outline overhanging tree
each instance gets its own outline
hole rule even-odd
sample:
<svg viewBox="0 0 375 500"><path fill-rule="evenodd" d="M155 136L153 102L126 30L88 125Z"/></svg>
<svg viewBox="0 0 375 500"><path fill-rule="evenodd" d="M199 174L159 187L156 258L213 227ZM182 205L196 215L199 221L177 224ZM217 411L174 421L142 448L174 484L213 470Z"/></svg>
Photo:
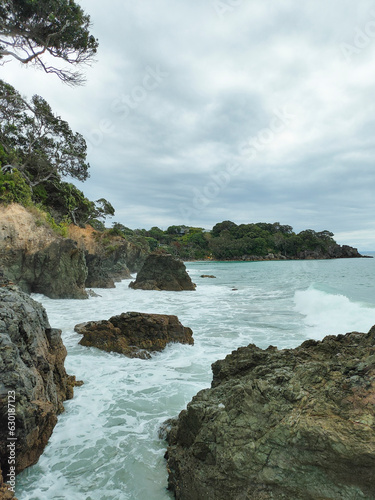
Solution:
<svg viewBox="0 0 375 500"><path fill-rule="evenodd" d="M10 85L0 79L0 143L7 155L8 163L19 170L31 188L46 181L60 180L61 176L69 176L84 182L89 176L89 165L86 161L87 145L82 135L78 133L73 133L67 122L54 114L49 105L42 97L36 95L28 102Z"/></svg>
<svg viewBox="0 0 375 500"><path fill-rule="evenodd" d="M97 51L98 41L89 31L90 25L90 18L74 0L0 0L0 60L5 61L13 58L24 64L31 63L49 73L54 73L64 82L71 85L78 85L84 83L84 78L80 72L72 68L91 63ZM68 67L58 67L56 60L68 64Z"/></svg>

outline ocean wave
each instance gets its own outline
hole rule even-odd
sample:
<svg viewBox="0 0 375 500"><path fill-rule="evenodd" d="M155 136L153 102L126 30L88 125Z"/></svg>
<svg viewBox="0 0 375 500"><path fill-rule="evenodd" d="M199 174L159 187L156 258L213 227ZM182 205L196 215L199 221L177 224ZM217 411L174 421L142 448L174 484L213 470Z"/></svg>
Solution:
<svg viewBox="0 0 375 500"><path fill-rule="evenodd" d="M332 335L342 334L353 331L367 332L375 323L375 307L364 303L352 301L344 295L328 293L311 287L309 289L301 291L296 291L294 297L295 311L304 316L303 321L306 336L310 338L320 339L327 335Z"/></svg>

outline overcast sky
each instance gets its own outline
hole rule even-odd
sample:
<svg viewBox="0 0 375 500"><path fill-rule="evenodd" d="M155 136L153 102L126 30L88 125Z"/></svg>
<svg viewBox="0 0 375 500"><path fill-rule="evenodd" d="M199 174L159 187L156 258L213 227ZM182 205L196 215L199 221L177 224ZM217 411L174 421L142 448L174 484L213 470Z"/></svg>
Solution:
<svg viewBox="0 0 375 500"><path fill-rule="evenodd" d="M239 223L278 221L292 226L296 232L304 229L331 230L339 243L347 243L364 250L375 250L375 134L375 1L357 0L307 0L300 2L289 0L108 0L79 0L80 4L91 17L93 33L100 41L97 63L85 70L87 81L85 87L70 89L53 76L11 62L0 68L1 76L28 97L36 93L47 99L54 111L69 122L73 130L81 132L88 142L92 178L79 186L90 199L106 198L114 205L117 215L112 219L134 229L181 224L211 228L217 221L230 220Z"/></svg>

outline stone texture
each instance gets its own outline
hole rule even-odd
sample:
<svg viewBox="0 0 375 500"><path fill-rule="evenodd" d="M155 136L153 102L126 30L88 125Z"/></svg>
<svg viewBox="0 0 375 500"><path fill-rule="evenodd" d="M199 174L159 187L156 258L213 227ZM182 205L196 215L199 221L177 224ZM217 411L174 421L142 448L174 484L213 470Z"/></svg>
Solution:
<svg viewBox="0 0 375 500"><path fill-rule="evenodd" d="M17 473L36 462L46 445L56 423L58 414L64 410L63 401L72 397L76 378L67 376L64 366L66 351L61 339L61 331L50 327L46 313L43 307L17 288L8 286L0 288L0 465L4 478L9 471L7 446L8 430L7 425L8 391L14 391L16 398L16 435L17 439L16 452L17 458L16 469Z"/></svg>
<svg viewBox="0 0 375 500"><path fill-rule="evenodd" d="M131 272L137 272L142 266L148 253L142 247L125 240L118 236L111 236L109 240L107 236L94 230L89 224L86 228L81 228L71 225L69 228L69 236L76 241L80 249L85 252L86 262L88 272L86 282L86 287L99 288L115 288L115 282L131 278Z"/></svg>
<svg viewBox="0 0 375 500"><path fill-rule="evenodd" d="M30 213L22 206L15 204L5 207L0 205L0 265L6 278L14 282L24 291L28 293L41 293L51 298L70 298L77 299L88 298L84 288L87 274L87 270L84 253L73 240L63 238L55 234L37 215Z"/></svg>
<svg viewBox="0 0 375 500"><path fill-rule="evenodd" d="M170 488L178 500L284 500L375 500L375 326L366 334L355 332L344 335L326 337L323 341L306 341L299 348L279 350L271 346L264 351L253 345L241 348L212 365L213 375L212 387L198 393L176 420L168 435L169 445L167 453Z"/></svg>
<svg viewBox="0 0 375 500"><path fill-rule="evenodd" d="M90 322L76 325L75 331L84 336L79 343L85 346L93 346L108 352L115 352L123 354L130 357L148 358L151 352L163 350L168 343L175 342L190 344L194 343L191 329L182 325L176 316L172 315L150 314L134 312L128 312L111 318L107 321Z"/></svg>
<svg viewBox="0 0 375 500"><path fill-rule="evenodd" d="M195 290L196 286L192 281L186 270L186 268L183 262L174 258L171 254L151 253L147 258L143 266L139 272L135 281L130 283L129 286L134 289L151 290L167 290L172 291Z"/></svg>

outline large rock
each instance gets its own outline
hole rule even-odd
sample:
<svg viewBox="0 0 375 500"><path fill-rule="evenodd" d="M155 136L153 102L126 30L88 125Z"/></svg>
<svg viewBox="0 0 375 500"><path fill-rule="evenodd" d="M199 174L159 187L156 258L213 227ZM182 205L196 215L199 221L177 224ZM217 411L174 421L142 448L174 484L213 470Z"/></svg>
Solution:
<svg viewBox="0 0 375 500"><path fill-rule="evenodd" d="M90 322L76 325L75 331L84 336L79 343L85 346L93 346L108 352L115 352L123 354L130 357L136 357L145 358L149 357L149 352L160 351L164 349L168 343L175 342L186 344L193 344L192 331L191 329L182 325L176 316L172 315L150 314L135 312L128 312L111 318L107 321Z"/></svg>
<svg viewBox="0 0 375 500"><path fill-rule="evenodd" d="M8 447L11 427L8 427L9 416L15 404L16 468L17 473L37 462L50 437L57 420L57 415L63 411L63 401L72 397L75 379L67 375L64 366L66 351L61 339L61 331L50 327L46 313L42 305L34 301L26 294L14 287L5 286L0 289L0 466L4 479L12 472L8 463L10 451Z"/></svg>
<svg viewBox="0 0 375 500"><path fill-rule="evenodd" d="M241 348L212 365L213 375L212 387L198 393L176 420L169 434L168 462L169 486L178 500L226 500L230 499L267 500L332 500L375 499L375 326L368 334L356 333L327 337L321 342L310 340L295 349L278 350L274 346L262 351L254 345Z"/></svg>
<svg viewBox="0 0 375 500"><path fill-rule="evenodd" d="M20 205L14 204L6 207L0 205L0 265L3 269L6 277L15 282L24 291L28 293L41 293L51 298L72 298L77 299L88 298L85 289L85 282L87 274L87 270L84 251L79 249L75 241L56 235L46 223Z"/></svg>
<svg viewBox="0 0 375 500"><path fill-rule="evenodd" d="M131 272L137 272L142 266L148 253L145 249L118 236L109 236L105 233L101 233L95 230L89 225L83 228L72 225L69 228L69 236L76 241L80 249L85 252L86 262L88 272L86 280L86 287L90 288L115 288L115 282L131 278Z"/></svg>
<svg viewBox="0 0 375 500"><path fill-rule="evenodd" d="M191 280L182 261L176 259L170 254L151 253L147 258L143 266L136 277L136 281L130 283L129 286L134 289L151 290L167 290L172 291L195 290L196 286Z"/></svg>

